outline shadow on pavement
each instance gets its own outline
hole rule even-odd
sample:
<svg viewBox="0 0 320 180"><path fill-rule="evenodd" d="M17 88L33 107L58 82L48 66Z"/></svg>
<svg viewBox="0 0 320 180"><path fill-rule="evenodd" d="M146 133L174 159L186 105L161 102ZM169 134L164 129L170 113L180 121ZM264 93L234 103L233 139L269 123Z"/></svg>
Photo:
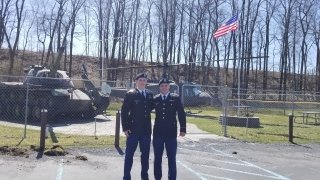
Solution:
<svg viewBox="0 0 320 180"><path fill-rule="evenodd" d="M41 159L43 157L44 151L40 151L39 149L36 159Z"/></svg>
<svg viewBox="0 0 320 180"><path fill-rule="evenodd" d="M124 155L124 153L120 147L115 147L118 152L120 155Z"/></svg>
<svg viewBox="0 0 320 180"><path fill-rule="evenodd" d="M52 140L53 143L58 143L59 142L57 138L56 137L55 133L53 132L53 128L50 126L47 127L50 134L50 136Z"/></svg>
<svg viewBox="0 0 320 180"><path fill-rule="evenodd" d="M294 142L292 142L292 144L298 146L310 149L312 149L312 147L300 144L298 144Z"/></svg>

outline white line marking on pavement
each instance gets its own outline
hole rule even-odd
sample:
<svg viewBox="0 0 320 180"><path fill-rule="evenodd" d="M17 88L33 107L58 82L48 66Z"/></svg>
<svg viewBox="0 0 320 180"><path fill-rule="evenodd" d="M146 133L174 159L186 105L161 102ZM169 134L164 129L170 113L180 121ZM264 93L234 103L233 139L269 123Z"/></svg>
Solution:
<svg viewBox="0 0 320 180"><path fill-rule="evenodd" d="M270 178L275 179L283 179L280 177L276 176L262 175L264 174L253 173L244 171L231 169L219 167L213 166L204 165L198 164L201 166L205 167L218 169L226 171L235 172L245 174L257 176Z"/></svg>
<svg viewBox="0 0 320 180"><path fill-rule="evenodd" d="M219 155L227 157L233 158L245 164L241 164L244 166L253 167L261 170L271 174L275 176L277 176L276 177L264 175L261 174L251 173L252 174L263 176L271 178L273 178L285 180L289 180L289 178L287 178L281 175L271 171L258 166L246 161L241 160L236 157L232 155L230 155L222 151L216 149L211 146L213 144L209 144L211 149L220 154L216 154L214 155ZM185 138L185 139L191 141L194 145L196 142L189 138ZM200 173L197 173L190 168L188 168L186 165L185 167L187 168L191 170L196 173L196 174L201 176ZM251 172L240 171L239 172L245 173L249 173ZM180 161L179 163L183 165ZM236 171L238 170L234 170L232 171ZM195 150L194 150L192 151L197 151ZM220 169L225 169L223 168L222 168ZM230 169L228 170L233 170L231 169ZM225 170L227 170L226 168Z"/></svg>
<svg viewBox="0 0 320 180"><path fill-rule="evenodd" d="M223 170L236 172L240 173L253 175L266 177L270 178L279 179L283 179L281 178L276 175L275 176L271 176L255 173L248 172L244 171L229 169L225 168L221 168L214 166L205 165L197 163L194 163L192 164L206 167L219 169ZM205 160L209 161L213 161L229 164L241 166L252 167L256 168L255 165L246 163L247 162L240 163L228 161L219 160L210 158ZM240 161L242 162L241 160L237 159L234 160ZM228 156L230 156L229 154Z"/></svg>
<svg viewBox="0 0 320 180"><path fill-rule="evenodd" d="M193 150L189 150L184 148L178 147L178 149L182 149L180 150L195 152L206 153L210 154L212 157L212 155L217 156L221 156L225 157L225 155L220 153L214 154L209 152L203 151Z"/></svg>
<svg viewBox="0 0 320 180"><path fill-rule="evenodd" d="M254 167L261 170L271 174L275 176L279 179L285 180L289 180L289 178L287 178L279 174L269 170L263 168L258 166L246 161L241 160L234 156L227 154L224 152L216 149L211 146L211 149L222 154L223 154L228 157L232 157L238 160L243 163L245 163L252 167Z"/></svg>
<svg viewBox="0 0 320 180"><path fill-rule="evenodd" d="M57 172L56 180L62 180L63 170L63 159L61 159L59 165Z"/></svg>
<svg viewBox="0 0 320 180"><path fill-rule="evenodd" d="M204 176L206 176L211 177L217 179L230 180L234 180L234 179L223 177L211 175L203 173L200 173Z"/></svg>
<svg viewBox="0 0 320 180"><path fill-rule="evenodd" d="M251 166L261 170L269 173L273 175L278 177L279 179L288 180L290 179L288 178L287 178L279 174L269 170L263 168L249 162L238 159L240 162L246 163Z"/></svg>
<svg viewBox="0 0 320 180"><path fill-rule="evenodd" d="M178 160L177 162L180 164L192 173L196 176L200 178L202 180L208 180L204 177L200 175L202 174L198 173L191 168L186 165Z"/></svg>
<svg viewBox="0 0 320 180"><path fill-rule="evenodd" d="M245 163L241 163L229 161L220 160L206 157L205 159L206 161L210 161L221 162L222 163L235 165L244 166L250 167L252 166Z"/></svg>

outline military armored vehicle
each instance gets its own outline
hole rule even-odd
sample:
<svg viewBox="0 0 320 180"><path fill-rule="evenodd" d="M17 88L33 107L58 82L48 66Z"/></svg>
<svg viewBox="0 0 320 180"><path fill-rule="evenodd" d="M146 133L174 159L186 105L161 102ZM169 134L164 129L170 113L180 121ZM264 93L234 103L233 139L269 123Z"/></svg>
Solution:
<svg viewBox="0 0 320 180"><path fill-rule="evenodd" d="M170 92L173 92L179 94L184 105L184 106L188 107L203 106L211 105L214 93L204 89L198 84L193 82L182 81L179 83L171 82ZM165 63L163 64L159 64L139 66L120 67L112 68L107 68L105 69L114 70L121 70L138 68L143 69L154 67L155 68L163 68L163 71L162 78L166 77L166 78L170 79L169 76L167 69L168 67L175 66L186 65L184 64L169 64ZM124 98L125 94L128 90L128 88L124 88L112 87L110 96L120 98ZM147 84L146 88L152 91L154 95L159 93L158 80L152 79L154 80L148 80L148 84ZM149 71L144 71L147 72L151 72Z"/></svg>
<svg viewBox="0 0 320 180"><path fill-rule="evenodd" d="M89 118L101 113L106 110L109 104L109 98L110 90L106 84L102 84L102 90L98 91L89 79L84 64L83 67L83 71L82 76L84 87L77 89L65 71L57 70L53 78L50 74L51 70L45 67L38 65L32 65L26 70L27 72L24 82L0 82L0 117L22 119L26 114L29 119L36 120L40 120L41 109L47 109L48 113L48 120L54 120L57 115L72 116L77 115Z"/></svg>
<svg viewBox="0 0 320 180"><path fill-rule="evenodd" d="M185 106L187 107L202 106L210 105L212 99L212 95L207 92L200 87L200 85L192 82L188 82L178 83L173 82L171 83L170 84L170 92L179 94L184 105ZM124 98L125 94L128 90L129 89L123 88L112 88L110 96L114 97L123 98ZM155 83L151 82L147 84L146 88L150 90L155 95L159 93L159 88L158 83Z"/></svg>
<svg viewBox="0 0 320 180"><path fill-rule="evenodd" d="M188 107L203 106L210 105L210 104L212 97L209 93L203 90L200 86L201 85L192 82L188 82L178 83L173 82L171 83L170 84L170 92L179 94L181 98L181 100L184 106ZM156 94L160 93L158 85L158 83L149 83L146 88L150 90L155 94Z"/></svg>

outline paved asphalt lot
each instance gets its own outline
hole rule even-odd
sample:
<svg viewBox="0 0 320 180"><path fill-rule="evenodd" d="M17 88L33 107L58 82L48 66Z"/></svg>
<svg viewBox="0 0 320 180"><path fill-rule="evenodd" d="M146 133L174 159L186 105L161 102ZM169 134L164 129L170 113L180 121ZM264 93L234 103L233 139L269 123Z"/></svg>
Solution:
<svg viewBox="0 0 320 180"><path fill-rule="evenodd" d="M246 143L231 139L223 138L200 131L189 125L191 129L185 138L178 137L179 145L177 157L178 175L178 179L184 180L229 179L278 179L282 180L289 179L319 179L320 175L320 144L297 145L291 144L264 144ZM0 155L0 180L28 180L38 180L49 179L62 180L84 180L93 179L97 180L108 179L122 179L123 163L124 156L121 152L126 149L122 146L120 152L114 148L80 148L68 149L69 155L62 157L49 157L44 155L42 158L37 158L37 153L31 153L29 157L16 157ZM136 151L132 173L132 180L140 179L140 160L139 156L140 152ZM149 176L153 180L153 150L151 147L150 165ZM167 179L167 160L164 156L163 163L163 179ZM76 155L82 155L87 157L89 161L84 161L75 159ZM108 121L110 124L114 121Z"/></svg>

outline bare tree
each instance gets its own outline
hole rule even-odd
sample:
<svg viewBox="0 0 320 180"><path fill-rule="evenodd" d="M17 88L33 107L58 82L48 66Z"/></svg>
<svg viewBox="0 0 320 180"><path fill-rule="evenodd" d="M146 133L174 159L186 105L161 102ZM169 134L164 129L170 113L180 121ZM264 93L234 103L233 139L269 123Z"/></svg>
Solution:
<svg viewBox="0 0 320 180"><path fill-rule="evenodd" d="M46 66L51 67L50 76L55 77L57 69L60 69L62 57L66 50L67 45L67 41L72 24L75 23L76 16L84 2L81 0L57 0L53 6L51 10L51 14L46 15L46 19L48 24L45 29L49 29L49 40L46 58L44 64ZM54 50L53 46L54 42L57 42L57 54L54 54ZM66 61L64 64L64 69L66 69ZM67 57L65 53L65 62ZM52 57L49 63L50 56ZM57 9L56 7L57 4Z"/></svg>
<svg viewBox="0 0 320 180"><path fill-rule="evenodd" d="M103 76L104 67L103 66L103 47L104 39L103 41L104 33L104 23L103 10L105 7L103 5L103 1L101 0L97 0L96 2L97 6L97 10L96 15L98 26L98 42L99 46L98 50L99 64L99 68L102 70L99 72L100 78L101 79L105 78ZM108 44L108 43L109 42L105 43Z"/></svg>
<svg viewBox="0 0 320 180"><path fill-rule="evenodd" d="M188 63L184 66L177 66L173 69L167 68L160 70L151 69L152 80L167 73L177 82L183 77L187 80L192 81L196 80L203 84L210 84L221 85L225 83L237 88L238 82L237 74L239 66L241 89L252 88L270 89L276 82L271 76L270 69L279 66L278 72L273 73L279 80L277 87L280 93L286 93L287 89L302 90L320 90L320 80L319 20L319 2L315 0L304 1L290 0L244 0L240 1L232 0L143 0L107 0L68 0L40 1L48 5L43 8L30 7L34 13L34 17L25 15L24 0L2 0L0 6L0 49L7 45L10 56L10 73L14 73L15 59L19 45L26 51L31 39L37 39L37 46L42 52L41 64L58 68L60 64L60 60L64 54L65 59L63 68L71 73L73 69L76 39L85 39L84 51L86 55L98 55L99 69L129 65L138 66L148 63L152 64L159 63L167 64ZM217 40L212 37L213 32L231 16L237 14L240 10L240 29L235 33L231 33ZM132 69L121 75L119 70L108 70L106 74L108 80L114 81L132 79L134 71L146 70L147 68ZM317 75L315 86L311 82L312 72ZM257 59L247 59L254 56L262 56ZM270 48L276 49L275 53L270 53ZM101 70L100 75L101 80L105 78ZM231 61L221 61L229 58L236 59ZM244 57L239 64L237 58ZM310 67L316 63L316 70ZM310 52L317 49L316 54ZM31 25L36 28L30 30ZM66 51L68 46L68 58Z"/></svg>
<svg viewBox="0 0 320 180"><path fill-rule="evenodd" d="M47 51L46 59L45 60L44 65L47 66L49 62L50 55L53 55L53 45L55 34L56 30L57 31L59 23L61 22L63 15L64 17L65 10L64 12L64 7L68 0L57 0L58 6L57 14L55 15L54 10L55 12L55 4L51 10L51 14L49 15L49 19L48 19L50 23L49 24L50 29L49 36L49 43ZM55 18L53 17L55 16ZM53 22L53 26L52 24ZM61 48L60 50L62 50ZM51 64L53 64L52 62Z"/></svg>
<svg viewBox="0 0 320 180"><path fill-rule="evenodd" d="M243 86L242 88L246 89L248 88L249 80L249 76L250 68L252 61L251 57L254 55L252 55L253 47L253 35L255 31L255 28L258 16L259 9L262 1L261 0L253 1L255 0L250 0L248 1L243 1L242 14L241 24L243 25L241 31L242 36L241 37L241 48L242 46L241 53L241 57L246 57L247 59L241 61L241 70L243 71L242 82Z"/></svg>
<svg viewBox="0 0 320 180"><path fill-rule="evenodd" d="M284 94L286 93L287 85L287 79L289 51L290 47L289 46L289 42L290 26L292 23L293 10L294 10L296 2L296 0L290 0L288 1L281 1L280 3L282 10L281 18L282 34L281 48L280 65L280 77L279 90L279 94ZM283 96L279 95L279 100L281 100Z"/></svg>
<svg viewBox="0 0 320 180"><path fill-rule="evenodd" d="M315 43L316 49L316 83L315 81L316 87L316 92L320 92L320 19L319 21L320 16L320 12L319 10L320 4L318 1L315 6L317 10L318 10L315 16L313 16L312 23L313 35Z"/></svg>
<svg viewBox="0 0 320 180"><path fill-rule="evenodd" d="M8 74L11 75L12 75L13 71L14 62L18 45L20 37L21 28L22 18L25 0L16 0L15 3L15 7L14 16L12 20L15 19L13 22L12 26L10 27L7 26L3 28L4 33L9 49L9 63ZM11 32L13 32L15 33L15 37L12 38L11 36ZM11 3L7 1L12 1L10 0L6 1L9 3ZM13 39L13 44L11 40L11 39Z"/></svg>
<svg viewBox="0 0 320 180"><path fill-rule="evenodd" d="M266 11L265 18L265 39L264 50L263 72L263 76L262 89L266 90L267 88L268 81L269 63L269 55L270 41L271 43L270 36L270 24L275 11L277 6L277 0L265 0L265 13Z"/></svg>
<svg viewBox="0 0 320 180"><path fill-rule="evenodd" d="M151 22L151 13L152 7L154 4L153 0L149 0L148 3L148 8L147 19L148 23L149 39L149 55L151 64L153 64L153 49L152 47L154 38L153 33L154 33L153 30L153 26ZM151 69L151 79L155 79L156 78L155 76L155 72L153 66Z"/></svg>
<svg viewBox="0 0 320 180"><path fill-rule="evenodd" d="M188 66L185 67L185 71L187 68L186 74L184 75L187 79L189 81L193 81L195 74L195 70L196 64L195 64L197 56L197 50L199 34L199 27L200 23L198 18L199 10L196 6L196 1L192 1L187 4L186 14L188 15L188 19L186 19L188 22L188 26L186 27L188 36L186 48L187 48L186 53L186 57L188 65Z"/></svg>
<svg viewBox="0 0 320 180"><path fill-rule="evenodd" d="M36 33L38 42L42 45L42 49L41 60L40 64L43 64L44 62L45 48L46 48L45 44L47 35L45 21L46 23L46 14L42 15L41 16L36 18Z"/></svg>
<svg viewBox="0 0 320 180"><path fill-rule="evenodd" d="M110 63L111 67L116 67L117 62L116 61L115 56L117 43L119 42L119 39L122 35L120 29L121 25L120 23L121 17L124 13L123 12L125 9L126 5L125 1L120 0L115 2L114 26L112 44L111 52ZM115 70L111 70L108 74L108 80L115 81L116 79L116 72ZM138 11L138 8L140 4L140 1L138 0L137 4L136 5L136 11ZM118 59L119 61L119 58Z"/></svg>
<svg viewBox="0 0 320 180"><path fill-rule="evenodd" d="M207 74L210 66L211 61L207 62L206 62L208 55L209 46L210 44L209 43L212 37L212 20L211 22L209 18L210 8L208 7L212 7L209 5L214 4L207 1L205 1L202 5L200 0L198 2L200 6L200 12L199 16L200 20L200 25L199 29L200 33L200 45L201 51L200 49L201 55L200 60L202 80L201 84L208 84L209 78Z"/></svg>
<svg viewBox="0 0 320 180"><path fill-rule="evenodd" d="M82 6L84 2L85 1L79 0L72 0L71 3L72 8L71 9L65 17L66 17L64 21L63 18L63 16L60 16L60 20L61 22L57 23L63 25L61 26L63 29L62 33L57 36L61 36L62 36L62 40L61 44L58 45L58 50L57 55L56 57L52 59L51 68L51 72L50 70L51 76L55 76L57 70L60 69L61 63L61 59L63 54L65 53L67 45L67 40L69 33L71 27L73 23L75 23L76 16L78 12ZM65 70L66 68L66 63L64 68ZM63 13L64 15L67 11ZM60 37L58 37L59 40Z"/></svg>
<svg viewBox="0 0 320 180"><path fill-rule="evenodd" d="M312 9L311 9L314 5L315 1L313 0L308 1L300 2L298 8L299 20L301 28L302 37L301 44L300 49L301 47L301 61L300 68L299 87L299 91L304 90L306 89L306 85L307 67L307 50L308 52L307 37L309 31L310 33L310 27L311 23L310 22L312 18L310 15L312 13Z"/></svg>
<svg viewBox="0 0 320 180"><path fill-rule="evenodd" d="M24 38L23 49L23 57L24 57L27 45L29 41L29 34L31 30L31 29L33 26L35 18L33 17L31 17L31 21L28 25L27 31L26 32L23 37ZM28 15L25 15L25 19L28 18ZM26 25L25 27L27 27Z"/></svg>
<svg viewBox="0 0 320 180"><path fill-rule="evenodd" d="M183 12L185 12L184 7L185 9L184 2L183 0L181 3L181 4L178 9L180 17L179 28L179 33L177 54L177 58L176 62L179 64L181 61L182 47L181 49L183 38L184 30L183 25L185 17L185 13ZM177 71L180 72L180 67L179 65ZM178 76L176 80L177 82L179 81Z"/></svg>
<svg viewBox="0 0 320 180"><path fill-rule="evenodd" d="M129 39L131 45L129 58L130 64L130 66L132 66L134 65L134 61L138 59L134 58L137 57L137 53L136 49L137 49L138 35L137 36L138 31L137 30L139 18L138 15L138 10L140 7L140 0L138 0L138 1L132 4L132 18L130 18L130 35L131 37ZM133 79L133 69L130 69L130 80Z"/></svg>
<svg viewBox="0 0 320 180"><path fill-rule="evenodd" d="M70 44L69 49L70 47L69 54L69 75L71 78L72 72L72 63L73 57L72 59L73 53L73 44L75 29L77 24L76 23L76 18L79 11L84 4L85 2L85 0L71 0L71 4L72 6L70 22L71 24L70 40ZM64 64L64 70L66 70L66 61Z"/></svg>
<svg viewBox="0 0 320 180"><path fill-rule="evenodd" d="M5 0L7 1L2 0L1 2L0 11L0 50L5 39L5 30L8 19L9 11L9 9L11 5L12 0Z"/></svg>

